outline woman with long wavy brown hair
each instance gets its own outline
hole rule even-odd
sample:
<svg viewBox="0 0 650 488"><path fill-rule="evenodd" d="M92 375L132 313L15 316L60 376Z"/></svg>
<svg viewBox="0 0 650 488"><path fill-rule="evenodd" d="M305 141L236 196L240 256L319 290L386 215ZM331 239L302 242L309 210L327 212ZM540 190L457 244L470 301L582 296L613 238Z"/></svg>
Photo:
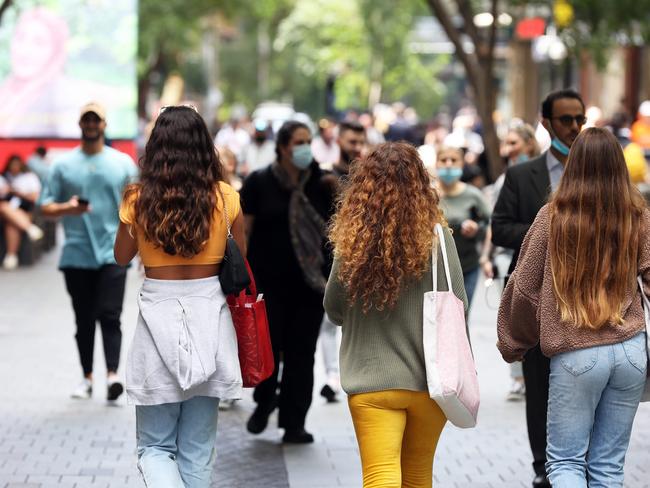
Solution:
<svg viewBox="0 0 650 488"><path fill-rule="evenodd" d="M467 305L462 272L454 243L439 206L439 197L417 152L412 146L402 143L386 143L378 146L364 159L357 162L353 166L331 227L330 235L335 257L324 300L325 308L332 321L341 326L343 331L340 358L342 388L346 391L361 455L364 488L383 487L432 487L432 466L436 445L446 420L442 411L428 395L423 348L423 294L433 289L431 266L435 223L443 223L451 270L453 293ZM438 258L438 290L449 290L440 254Z"/></svg>
<svg viewBox="0 0 650 488"><path fill-rule="evenodd" d="M608 130L592 128L581 133L573 143L560 184L549 203L540 210L524 241L517 266L506 287L499 312L499 348L506 361L521 360L526 352L540 342L543 354L551 358L547 429L547 473L554 488L594 487L622 487L624 461L633 422L646 380L647 359L644 312L637 276L641 277L645 294L650 290L650 214L641 195L630 180L622 150L616 138Z"/></svg>
<svg viewBox="0 0 650 488"><path fill-rule="evenodd" d="M207 488L210 484L214 456L218 401L240 398L242 387L235 332L218 276L224 255L227 236L231 231L241 251L245 253L244 225L238 195L231 186L224 182L222 166L204 121L192 106L165 107L158 116L140 164L141 174L139 182L127 188L120 210L120 223L114 249L117 264L127 265L138 252L144 266L146 277L137 298L140 311L134 337L128 355L126 388L129 402L136 405L138 466L148 488Z"/></svg>

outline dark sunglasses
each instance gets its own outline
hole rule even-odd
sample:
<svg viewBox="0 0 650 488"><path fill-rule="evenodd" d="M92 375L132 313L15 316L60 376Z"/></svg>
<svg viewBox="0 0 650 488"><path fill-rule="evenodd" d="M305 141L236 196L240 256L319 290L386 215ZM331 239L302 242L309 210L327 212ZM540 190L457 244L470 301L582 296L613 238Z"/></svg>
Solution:
<svg viewBox="0 0 650 488"><path fill-rule="evenodd" d="M559 120L562 125L566 127L572 126L574 120L579 127L585 124L587 120L584 115L578 115L574 116L568 115L563 115L558 117L552 117L552 119Z"/></svg>

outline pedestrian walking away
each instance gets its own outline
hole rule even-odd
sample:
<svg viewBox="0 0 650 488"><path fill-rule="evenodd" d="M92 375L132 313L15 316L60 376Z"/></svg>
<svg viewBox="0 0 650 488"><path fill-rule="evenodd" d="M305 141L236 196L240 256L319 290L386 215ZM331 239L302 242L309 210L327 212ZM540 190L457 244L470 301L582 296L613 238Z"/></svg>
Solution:
<svg viewBox="0 0 650 488"><path fill-rule="evenodd" d="M218 401L241 398L242 384L234 325L218 278L229 232L227 222L232 222L232 235L245 256L246 244L238 194L224 180L224 171L204 121L192 106L165 107L157 119L141 162L141 181L127 188L120 211L120 223L114 250L116 261L125 266L138 252L145 268L145 280L138 294L139 315L127 362L127 397L136 409L138 467L147 486L158 488L209 488L215 456Z"/></svg>
<svg viewBox="0 0 650 488"><path fill-rule="evenodd" d="M329 263L326 246L326 225L333 207L331 186L324 180L324 173L312 156L310 145L311 135L306 124L289 120L278 131L276 145L277 160L268 167L254 172L247 177L241 190L242 202L249 242L249 258L258 288L265 298L276 368L273 375L255 388L254 397L257 407L247 423L248 431L257 435L267 427L269 414L279 407L279 427L284 428L283 441L293 443L313 443L313 436L305 430L305 419L312 400L314 356L323 313L322 303ZM282 374L279 378L279 364L282 363Z"/></svg>
<svg viewBox="0 0 650 488"><path fill-rule="evenodd" d="M572 90L562 90L548 95L542 104L542 124L552 137L552 147L539 157L508 168L492 217L491 227L493 245L514 250L509 273L515 268L521 245L527 232L541 208L545 205L551 192L557 189L571 145L580 132L582 125L586 122L584 104L579 94ZM550 487L546 474L546 421L550 367L549 359L543 355L538 345L527 351L523 367L526 401L526 418L535 474L532 487Z"/></svg>
<svg viewBox="0 0 650 488"><path fill-rule="evenodd" d="M622 149L615 136L605 129L589 128L573 141L562 179L550 202L541 209L524 239L518 261L504 292L498 318L498 347L506 361L521 360L527 352L539 344L543 355L550 358L550 370L547 431L546 468L551 485L556 488L622 488L624 463L633 422L646 381L647 361L644 312L637 276L642 278L645 294L650 290L650 212L637 188L630 182Z"/></svg>
<svg viewBox="0 0 650 488"><path fill-rule="evenodd" d="M343 327L340 357L342 386L346 393L360 452L364 488L403 486L431 487L436 446L447 419L438 404L429 396L425 366L423 339L423 296L434 289L432 269L432 250L435 243L434 226L438 223L445 225L444 235L449 261L451 280L447 282L440 245L437 249L437 290L451 291L462 301L466 313L468 307L460 263L451 233L444 222L438 192L430 185L430 178L415 148L406 143L385 143L378 146L366 157L353 165L330 231L335 257L324 299L325 310L333 322Z"/></svg>
<svg viewBox="0 0 650 488"><path fill-rule="evenodd" d="M71 394L73 398L86 399L91 397L93 386L93 357L96 322L100 322L107 373L107 400L115 400L123 393L123 386L117 375L120 358L122 334L120 318L122 309L127 269L117 264L113 256L113 246L119 221L118 212L123 188L136 177L137 168L129 156L105 145L104 134L107 123L104 109L100 104L92 102L81 108L79 124L82 133L81 146L67 153L54 162L41 199L41 211L45 216L62 217L65 237L59 268L63 272L67 290L71 298L77 326L76 339L84 378Z"/></svg>

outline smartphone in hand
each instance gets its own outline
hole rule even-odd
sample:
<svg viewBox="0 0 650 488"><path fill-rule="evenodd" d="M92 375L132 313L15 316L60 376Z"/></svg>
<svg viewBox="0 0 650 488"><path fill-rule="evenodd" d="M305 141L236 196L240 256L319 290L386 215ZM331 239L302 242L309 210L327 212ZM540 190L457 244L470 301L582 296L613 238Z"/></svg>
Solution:
<svg viewBox="0 0 650 488"><path fill-rule="evenodd" d="M81 197L80 197L77 199L79 206L83 206L87 207L89 204L89 200L85 198Z"/></svg>

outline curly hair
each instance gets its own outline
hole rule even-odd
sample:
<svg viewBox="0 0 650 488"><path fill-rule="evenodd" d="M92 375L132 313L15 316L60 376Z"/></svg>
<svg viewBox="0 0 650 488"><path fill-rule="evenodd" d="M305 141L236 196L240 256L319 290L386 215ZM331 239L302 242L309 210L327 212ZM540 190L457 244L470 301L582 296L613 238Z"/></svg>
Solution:
<svg viewBox="0 0 650 488"><path fill-rule="evenodd" d="M209 238L211 225L217 202L218 183L223 180L223 168L204 120L193 108L182 106L166 108L157 119L140 162L140 181L126 188L125 200L134 199L135 221L142 228L145 238L168 254L190 258L201 252Z"/></svg>
<svg viewBox="0 0 650 488"><path fill-rule="evenodd" d="M430 178L415 148L405 143L385 143L377 146L369 155L352 166L348 182L339 198L337 211L331 223L330 239L334 247L334 253L339 262L338 278L347 290L350 304L361 303L363 311L367 313L372 308L380 310L394 307L400 291L407 281L420 278L430 267L435 224L439 222L446 225L439 204L439 195L431 184Z"/></svg>

